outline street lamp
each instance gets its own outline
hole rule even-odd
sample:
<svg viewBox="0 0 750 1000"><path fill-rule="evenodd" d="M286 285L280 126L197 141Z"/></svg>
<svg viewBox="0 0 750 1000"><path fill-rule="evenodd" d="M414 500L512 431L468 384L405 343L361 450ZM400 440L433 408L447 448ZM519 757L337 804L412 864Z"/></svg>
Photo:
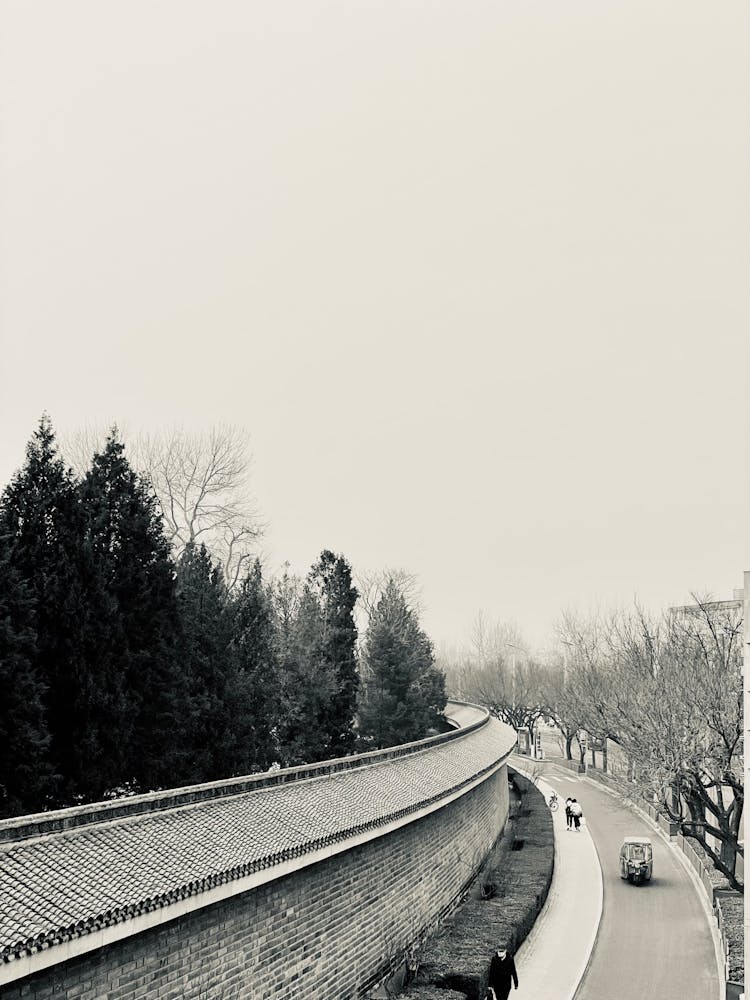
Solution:
<svg viewBox="0 0 750 1000"><path fill-rule="evenodd" d="M528 655L528 652L525 648L507 641L504 641L504 645L509 647L515 650L519 650ZM511 668L513 677L515 680L516 668L516 654L514 651L511 655Z"/></svg>
<svg viewBox="0 0 750 1000"><path fill-rule="evenodd" d="M564 687L567 683L568 667L568 654L566 652L563 656L563 683ZM566 640L560 640L562 644L570 648L575 648L574 643Z"/></svg>
<svg viewBox="0 0 750 1000"><path fill-rule="evenodd" d="M651 669L652 677L656 678L659 668L658 659L655 650L654 644L658 637L650 635L645 629L642 636L646 642L651 664Z"/></svg>

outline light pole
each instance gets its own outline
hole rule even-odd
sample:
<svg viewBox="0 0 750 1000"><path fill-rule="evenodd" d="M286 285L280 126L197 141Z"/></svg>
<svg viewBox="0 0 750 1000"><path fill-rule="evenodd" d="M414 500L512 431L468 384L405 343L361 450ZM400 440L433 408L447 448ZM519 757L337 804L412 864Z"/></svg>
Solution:
<svg viewBox="0 0 750 1000"><path fill-rule="evenodd" d="M504 645L509 647L515 650L519 650L528 655L528 652L525 648L507 641L504 641ZM515 679L516 667L516 654L514 651L511 655L511 669L513 678Z"/></svg>
<svg viewBox="0 0 750 1000"><path fill-rule="evenodd" d="M646 643L649 655L652 677L655 679L657 675L659 668L658 660L654 645L658 638L649 634L647 630L644 630L643 636Z"/></svg>
<svg viewBox="0 0 750 1000"><path fill-rule="evenodd" d="M515 651L510 654L511 658L512 697L515 705L516 683L516 654L515 650L519 650L527 654L527 650L517 645L507 641L504 641L504 645L513 649Z"/></svg>
<svg viewBox="0 0 750 1000"><path fill-rule="evenodd" d="M567 682L568 670L568 654L564 652L563 657L563 686L566 686ZM560 640L562 644L570 648L575 648L573 643L567 640Z"/></svg>

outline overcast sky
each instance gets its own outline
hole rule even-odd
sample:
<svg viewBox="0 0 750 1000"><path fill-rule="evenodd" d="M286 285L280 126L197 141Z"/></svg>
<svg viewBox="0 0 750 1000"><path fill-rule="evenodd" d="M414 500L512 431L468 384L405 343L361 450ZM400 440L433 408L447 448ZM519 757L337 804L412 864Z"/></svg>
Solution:
<svg viewBox="0 0 750 1000"><path fill-rule="evenodd" d="M750 8L744 0L537 0L533 2L159 0L5 0L0 6L1 485L9 480L44 409L60 432L115 419L135 430L178 424L199 430L221 420L246 427L252 437L255 497L269 524L264 548L271 562L305 572L324 546L344 554L356 569L403 566L422 580L425 627L438 644L467 638L476 614L517 621L531 643L544 644L561 610L640 600L655 607L687 602L691 588L730 597L747 563L747 398L750 369Z"/></svg>

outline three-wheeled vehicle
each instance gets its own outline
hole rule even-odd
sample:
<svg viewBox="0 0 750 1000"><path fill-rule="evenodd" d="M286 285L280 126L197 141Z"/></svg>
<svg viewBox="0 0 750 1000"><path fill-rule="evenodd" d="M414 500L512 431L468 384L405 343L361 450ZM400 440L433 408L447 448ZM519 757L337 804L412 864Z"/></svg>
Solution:
<svg viewBox="0 0 750 1000"><path fill-rule="evenodd" d="M624 840L620 850L620 876L632 883L638 885L644 881L649 882L652 876L653 853L650 838L638 836L627 836Z"/></svg>

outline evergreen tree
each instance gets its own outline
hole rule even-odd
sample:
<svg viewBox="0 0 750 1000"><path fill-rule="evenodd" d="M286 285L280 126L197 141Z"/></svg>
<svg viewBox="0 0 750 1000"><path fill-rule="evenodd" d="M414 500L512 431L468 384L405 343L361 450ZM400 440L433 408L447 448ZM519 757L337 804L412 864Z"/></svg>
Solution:
<svg viewBox="0 0 750 1000"><path fill-rule="evenodd" d="M27 447L25 464L13 478L0 500L0 532L8 541L9 568L26 588L34 604L36 640L35 653L36 670L42 690L50 740L50 754L55 773L50 789L50 802L69 802L70 796L83 793L80 783L81 734L88 713L80 692L88 686L81 679L87 673L84 661L87 641L82 622L87 584L81 558L83 523L75 480L58 455L54 434L49 417L45 414Z"/></svg>
<svg viewBox="0 0 750 1000"><path fill-rule="evenodd" d="M233 712L234 759L236 772L243 773L267 769L278 757L273 732L278 713L278 690L274 648L274 623L271 597L264 584L260 561L256 559L246 576L241 581L231 601L233 672L229 709Z"/></svg>
<svg viewBox="0 0 750 1000"><path fill-rule="evenodd" d="M359 711L360 734L365 743L380 748L392 746L426 737L439 723L446 701L443 674L435 667L432 644L420 627L416 613L412 610L394 582L390 580L371 617L364 645L364 660L367 678Z"/></svg>
<svg viewBox="0 0 750 1000"><path fill-rule="evenodd" d="M343 756L354 751L356 740L354 728L359 682L357 654L357 631L354 619L354 608L359 594L352 583L351 567L343 556L337 556L325 549L308 576L309 585L318 598L321 617L320 657L319 670L332 678L333 692L324 723L329 736L330 756Z"/></svg>
<svg viewBox="0 0 750 1000"><path fill-rule="evenodd" d="M184 688L178 666L179 617L173 567L157 501L149 485L134 472L124 455L124 447L113 430L101 453L96 454L81 487L82 506L86 517L85 553L103 578L108 608L104 623L108 637L99 643L100 666L96 677L100 692L95 718L108 721L109 733L99 735L100 749L112 766L106 785L134 780L145 789L180 783L186 774L185 725L183 710Z"/></svg>
<svg viewBox="0 0 750 1000"><path fill-rule="evenodd" d="M0 817L41 810L45 804L50 773L47 755L49 741L42 701L44 690L36 663L36 636L33 598L29 589L12 565L8 537L0 537L0 692Z"/></svg>
<svg viewBox="0 0 750 1000"><path fill-rule="evenodd" d="M330 706L336 694L334 675L330 670L322 669L323 617L320 600L308 584L303 585L286 571L272 591L275 616L274 649L278 673L279 707L276 728L280 759L285 766L321 761L333 757L329 724Z"/></svg>
<svg viewBox="0 0 750 1000"><path fill-rule="evenodd" d="M237 769L233 752L236 748L235 707L232 703L237 694L238 676L232 650L232 621L227 592L219 565L215 567L205 546L189 543L181 554L177 569L178 596L182 626L181 660L188 684L189 750L190 781L196 782L221 779L235 774Z"/></svg>
<svg viewBox="0 0 750 1000"><path fill-rule="evenodd" d="M122 782L130 729L128 724L118 645L121 632L116 603L107 588L103 564L97 560L81 525L77 548L66 554L70 561L70 571L66 573L71 585L60 601L62 618L67 624L69 660L67 678L59 678L66 686L67 714L57 713L57 755L64 778L62 793L66 803L71 799L100 800L106 790Z"/></svg>

